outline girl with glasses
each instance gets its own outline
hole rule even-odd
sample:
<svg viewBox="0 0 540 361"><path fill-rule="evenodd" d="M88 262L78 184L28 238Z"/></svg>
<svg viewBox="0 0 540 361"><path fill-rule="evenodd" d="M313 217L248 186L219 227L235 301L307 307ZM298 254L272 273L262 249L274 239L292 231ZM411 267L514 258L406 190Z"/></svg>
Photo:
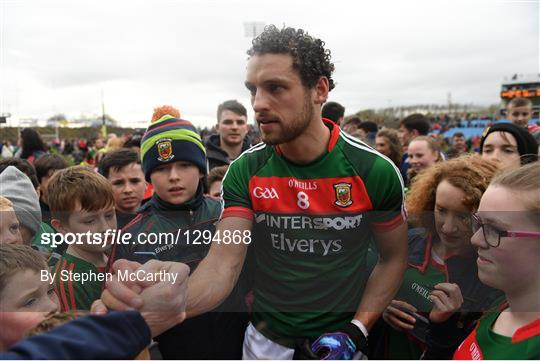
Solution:
<svg viewBox="0 0 540 361"><path fill-rule="evenodd" d="M370 358L387 359L419 359L424 351L432 327L443 325L447 336L445 342L452 344L452 352L465 337L476 318L471 311L484 311L503 296L500 292L482 284L477 277L476 252L469 240L472 235L471 214L477 209L481 197L498 168L496 164L483 160L478 156L465 156L435 164L422 172L415 178L407 198L407 207L410 218L420 227L409 230L409 265L405 272L402 284L395 298L384 312L382 318L370 335L370 343L374 351ZM449 312L457 309L461 312Z"/></svg>
<svg viewBox="0 0 540 361"><path fill-rule="evenodd" d="M540 182L540 163L533 163L515 170L504 173L494 179L482 197L475 220L477 230L471 238L471 242L477 249L478 276L483 283L503 291L507 302L496 312L486 313L480 320L472 332L463 342L454 354L454 359L540 359Z"/></svg>

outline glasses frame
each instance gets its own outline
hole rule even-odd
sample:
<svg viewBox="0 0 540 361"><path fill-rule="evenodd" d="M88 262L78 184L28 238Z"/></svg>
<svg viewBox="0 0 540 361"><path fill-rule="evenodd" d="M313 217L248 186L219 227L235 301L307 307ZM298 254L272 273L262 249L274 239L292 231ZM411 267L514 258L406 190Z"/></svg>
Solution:
<svg viewBox="0 0 540 361"><path fill-rule="evenodd" d="M507 230L503 231L493 228L493 230L497 232L497 242L495 245L490 243L487 236L486 237L486 232L484 226L489 226L482 222L482 221L478 214L474 213L472 215L472 229L475 234L481 228L484 239L489 246L496 248L500 245L500 241L501 237L517 238L540 237L540 232L522 231L509 231ZM475 230L475 226L479 228Z"/></svg>

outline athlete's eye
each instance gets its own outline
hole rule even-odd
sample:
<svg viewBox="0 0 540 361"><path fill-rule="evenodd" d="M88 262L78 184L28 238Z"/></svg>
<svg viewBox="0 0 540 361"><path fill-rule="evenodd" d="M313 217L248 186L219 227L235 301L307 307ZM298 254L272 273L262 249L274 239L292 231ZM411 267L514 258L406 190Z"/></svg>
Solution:
<svg viewBox="0 0 540 361"><path fill-rule="evenodd" d="M256 93L256 86L255 88L252 84L246 83L245 84L246 87L250 93L252 97L254 97Z"/></svg>
<svg viewBox="0 0 540 361"><path fill-rule="evenodd" d="M269 92L274 93L276 93L284 89L283 86L282 86L278 84L271 84L268 86Z"/></svg>

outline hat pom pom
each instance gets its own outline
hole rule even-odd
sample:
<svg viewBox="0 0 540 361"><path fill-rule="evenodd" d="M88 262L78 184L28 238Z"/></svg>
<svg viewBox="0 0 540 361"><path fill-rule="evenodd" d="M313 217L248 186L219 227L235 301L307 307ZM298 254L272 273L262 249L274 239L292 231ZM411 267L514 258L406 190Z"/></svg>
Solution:
<svg viewBox="0 0 540 361"><path fill-rule="evenodd" d="M169 115L175 118L180 118L180 114L179 110L172 106L168 105L163 105L163 106L155 108L152 116L151 123L155 122L161 118L166 115Z"/></svg>

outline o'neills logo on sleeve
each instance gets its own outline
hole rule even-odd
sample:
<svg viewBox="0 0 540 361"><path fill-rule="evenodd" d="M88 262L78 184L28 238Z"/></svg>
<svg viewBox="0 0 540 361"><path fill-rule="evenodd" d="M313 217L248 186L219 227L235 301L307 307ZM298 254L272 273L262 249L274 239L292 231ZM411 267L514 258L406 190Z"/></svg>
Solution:
<svg viewBox="0 0 540 361"><path fill-rule="evenodd" d="M476 339L476 328L461 344L456 351L453 358L461 360L484 360L483 355L479 346Z"/></svg>
<svg viewBox="0 0 540 361"><path fill-rule="evenodd" d="M174 154L172 154L172 144L171 139L166 138L164 139L160 139L156 141L156 145L159 157L158 158L159 161L168 161L174 158Z"/></svg>

